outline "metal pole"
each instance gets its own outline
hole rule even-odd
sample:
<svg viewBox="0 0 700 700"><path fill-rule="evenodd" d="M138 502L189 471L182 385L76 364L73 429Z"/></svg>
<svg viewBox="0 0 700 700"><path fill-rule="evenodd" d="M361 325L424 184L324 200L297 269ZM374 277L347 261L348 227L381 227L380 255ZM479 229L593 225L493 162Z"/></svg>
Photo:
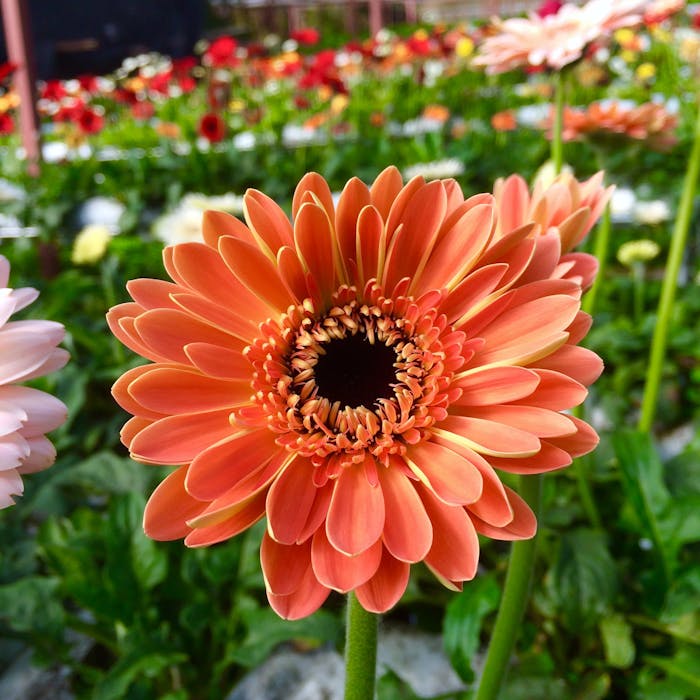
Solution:
<svg viewBox="0 0 700 700"><path fill-rule="evenodd" d="M13 76L14 83L20 99L19 112L19 124L22 143L25 150L28 173L33 176L39 176L39 164L41 155L38 116L36 110L35 98L36 78L28 11L27 0L0 0L9 61L17 66Z"/></svg>

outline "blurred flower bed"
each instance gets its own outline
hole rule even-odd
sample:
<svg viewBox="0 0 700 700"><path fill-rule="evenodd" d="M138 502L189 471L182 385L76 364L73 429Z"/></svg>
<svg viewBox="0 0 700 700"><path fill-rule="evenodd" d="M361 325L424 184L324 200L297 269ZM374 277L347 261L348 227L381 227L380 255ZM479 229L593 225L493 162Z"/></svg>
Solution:
<svg viewBox="0 0 700 700"><path fill-rule="evenodd" d="M67 667L78 698L217 698L284 640L305 648L342 642L340 597L306 620L282 623L267 606L258 560L260 529L209 550L185 550L180 543L153 543L140 532L145 499L166 471L132 464L118 440L124 416L110 397L111 384L138 360L106 331L105 309L126 300L125 280L162 276L162 246L201 238L202 211L213 208L241 216L245 189L258 188L290 209L293 187L309 169L320 172L336 190L353 175L369 183L388 164L398 165L405 177L455 178L468 194L493 191L495 181L514 172L547 180L552 91L547 71L536 68L490 75L474 63L483 42L497 30L485 20L474 24L383 30L376 37L320 51L315 29L246 46L227 36L197 46L194 57L176 60L152 53L130 58L114 73L39 85L43 161L38 178L27 176L17 126L18 99L11 86L13 65L0 66L0 250L12 263L12 287L35 286L42 294L24 317L61 320L72 360L61 372L34 382L68 404L69 421L52 434L59 456L55 466L27 482L25 496L0 518L0 667L30 646L39 662ZM604 169L606 183L617 185L611 204L612 242L588 346L604 358L607 370L592 391L589 419L602 434L601 448L589 462L590 478L605 530L588 527L572 474L547 479L538 579L507 698L693 698L700 694L700 635L698 542L700 538L700 328L700 207L696 206L673 317L656 431L664 464L652 461L638 480L619 472L610 438L613 428L636 422L672 225L692 137L700 74L700 12L690 5L656 2L639 27L618 29L606 44L592 45L572 68L564 122L565 161L580 180ZM473 654L488 633L508 550L499 543L484 543L479 580L456 597L419 572L389 620L444 634L446 651L465 684L474 679ZM399 679L388 674L380 682L380 697L415 697ZM653 548L661 539L667 559L660 565ZM88 650L78 653L75 638L89 639Z"/></svg>

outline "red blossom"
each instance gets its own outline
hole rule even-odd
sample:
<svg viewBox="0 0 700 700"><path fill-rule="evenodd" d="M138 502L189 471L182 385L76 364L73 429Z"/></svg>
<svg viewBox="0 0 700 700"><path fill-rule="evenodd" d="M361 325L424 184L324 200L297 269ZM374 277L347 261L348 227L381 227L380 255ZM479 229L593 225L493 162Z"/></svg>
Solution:
<svg viewBox="0 0 700 700"><path fill-rule="evenodd" d="M149 101L144 100L135 102L131 107L131 113L134 119L144 121L149 119L153 116L155 109L153 104Z"/></svg>
<svg viewBox="0 0 700 700"><path fill-rule="evenodd" d="M301 45L308 46L316 45L320 39L320 34L318 30L314 28L301 28L290 33L290 38L296 41Z"/></svg>
<svg viewBox="0 0 700 700"><path fill-rule="evenodd" d="M89 74L85 74L77 77L81 90L90 94L94 94L99 92L99 85L96 76Z"/></svg>
<svg viewBox="0 0 700 700"><path fill-rule="evenodd" d="M47 100L58 101L68 95L61 81L57 80L49 80L44 85L40 93L40 97Z"/></svg>
<svg viewBox="0 0 700 700"><path fill-rule="evenodd" d="M208 140L209 142L214 143L222 141L225 135L226 128L223 120L218 114L212 113L206 113L201 119L199 123L198 132L200 136Z"/></svg>
<svg viewBox="0 0 700 700"><path fill-rule="evenodd" d="M564 3L559 0L544 0L536 11L538 15L542 18L552 15L557 14L563 5Z"/></svg>
<svg viewBox="0 0 700 700"><path fill-rule="evenodd" d="M15 128L14 121L10 115L6 113L0 113L0 135L8 135L13 133Z"/></svg>
<svg viewBox="0 0 700 700"><path fill-rule="evenodd" d="M227 36L216 38L209 46L203 56L205 64L215 67L233 67L238 64L238 59L235 54L238 47L238 43L233 37Z"/></svg>
<svg viewBox="0 0 700 700"><path fill-rule="evenodd" d="M85 108L80 113L77 119L78 128L85 134L95 134L100 132L104 125L104 118L96 111L89 108Z"/></svg>
<svg viewBox="0 0 700 700"><path fill-rule="evenodd" d="M0 63L0 83L4 81L8 77L17 69L17 65L13 63L9 62Z"/></svg>

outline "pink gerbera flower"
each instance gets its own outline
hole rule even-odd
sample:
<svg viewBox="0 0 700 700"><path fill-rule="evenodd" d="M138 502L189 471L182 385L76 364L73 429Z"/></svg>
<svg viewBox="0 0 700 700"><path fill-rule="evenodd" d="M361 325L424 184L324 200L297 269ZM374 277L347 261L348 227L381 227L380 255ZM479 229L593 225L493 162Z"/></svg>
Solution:
<svg viewBox="0 0 700 700"><path fill-rule="evenodd" d="M13 497L23 494L22 475L40 471L50 466L55 460L55 449L45 434L61 425L66 417L66 408L62 402L50 395L36 389L18 385L22 381L42 376L62 367L68 361L68 352L56 347L64 337L63 325L54 322L37 320L9 321L12 314L24 308L37 298L38 293L32 288L12 289L7 287L10 269L7 259L0 255L0 509L14 504Z"/></svg>
<svg viewBox="0 0 700 700"><path fill-rule="evenodd" d="M332 591L353 591L367 611L385 612L403 596L412 564L423 561L447 587L458 589L477 574L480 535L503 540L530 538L537 524L527 504L500 480L497 470L525 475L559 469L596 446L596 432L566 411L581 402L603 367L597 355L577 345L591 324L580 308L581 284L560 273L561 233L537 234L538 224L497 224L498 212L509 210L509 203L485 193L465 199L455 180L425 182L420 175L404 185L397 169L389 167L368 187L356 178L349 180L336 205L327 182L314 172L305 176L295 190L291 221L275 201L253 189L245 194L245 223L223 213L207 212L201 242L166 247L163 260L173 282L141 278L127 285L135 301L115 307L107 314L111 330L128 346L152 362L126 372L112 388L116 400L133 415L121 435L135 460L178 466L153 492L144 515L145 532L158 540L184 539L188 546L205 546L231 538L262 518L268 519L260 557L270 605L284 618L299 618L313 613Z"/></svg>
<svg viewBox="0 0 700 700"><path fill-rule="evenodd" d="M642 11L647 0L620 0L614 3L607 0L590 0L585 5L579 6L569 3L565 4L555 13L541 16L534 12L526 18L494 19L496 33L485 40L480 49L480 54L474 61L476 65L484 66L489 73L499 73L518 68L537 66L558 70L580 58L588 44L612 33L615 29L640 23L642 19Z"/></svg>

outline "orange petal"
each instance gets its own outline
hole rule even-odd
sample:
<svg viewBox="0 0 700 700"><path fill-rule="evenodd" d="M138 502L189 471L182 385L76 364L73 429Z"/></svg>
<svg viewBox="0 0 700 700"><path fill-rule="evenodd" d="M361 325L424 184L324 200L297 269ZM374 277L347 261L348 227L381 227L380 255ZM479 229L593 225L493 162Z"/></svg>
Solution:
<svg viewBox="0 0 700 700"><path fill-rule="evenodd" d="M553 274L561 258L561 240L556 232L551 232L535 237L535 248L531 262L518 280L518 286L539 280L549 279Z"/></svg>
<svg viewBox="0 0 700 700"><path fill-rule="evenodd" d="M130 447L132 455L135 459L158 464L181 464L190 462L201 452L215 443L231 434L232 430L229 420L230 410L205 413L170 416L156 421L139 432L134 438Z"/></svg>
<svg viewBox="0 0 700 700"><path fill-rule="evenodd" d="M218 245L219 239L223 236L227 236L234 237L252 244L255 240L253 235L244 223L235 217L225 212L213 210L209 210L204 212L202 220L203 236L205 243L215 250L218 250Z"/></svg>
<svg viewBox="0 0 700 700"><path fill-rule="evenodd" d="M123 444L129 449L134 437L142 430L154 421L151 419L147 419L137 416L128 420L124 425L120 431L120 438Z"/></svg>
<svg viewBox="0 0 700 700"><path fill-rule="evenodd" d="M299 534L296 540L298 544L303 542L312 537L318 528L325 527L325 522L333 491L334 484L329 482L323 487L316 488L314 500L309 512L305 525Z"/></svg>
<svg viewBox="0 0 700 700"><path fill-rule="evenodd" d="M452 386L462 389L462 395L452 403L462 406L483 406L509 402L529 396L538 386L540 378L536 372L518 366L499 366L495 367L479 368L460 374L453 382Z"/></svg>
<svg viewBox="0 0 700 700"><path fill-rule="evenodd" d="M157 309L147 311L134 320L134 328L145 344L158 354L174 362L188 364L189 360L184 350L185 346L193 342L205 342L218 345L227 346L232 343L239 344L230 335L191 316L183 311L168 309Z"/></svg>
<svg viewBox="0 0 700 700"><path fill-rule="evenodd" d="M543 438L553 438L572 434L576 432L575 426L567 416L558 412L527 405L491 405L466 409L470 417L507 425Z"/></svg>
<svg viewBox="0 0 700 700"><path fill-rule="evenodd" d="M146 409L132 397L128 390L128 388L132 381L158 367L179 367L179 365L157 365L149 364L139 366L126 371L114 384L112 388L112 394L116 401L123 409L132 414L156 420L160 418L164 417L163 413Z"/></svg>
<svg viewBox="0 0 700 700"><path fill-rule="evenodd" d="M277 263L280 276L284 283L290 290L295 297L302 300L311 296L307 287L306 280L306 274L297 254L296 250L288 246L284 246L277 251Z"/></svg>
<svg viewBox="0 0 700 700"><path fill-rule="evenodd" d="M136 303L124 303L111 308L106 315L108 325L113 335L132 351L145 358L155 362L167 360L162 355L154 351L144 343L135 328L135 318L144 310Z"/></svg>
<svg viewBox="0 0 700 700"><path fill-rule="evenodd" d="M333 197L330 189L325 179L317 173L313 172L309 172L304 175L296 187L293 198L292 207L292 211L293 219L296 219L304 201L309 201L304 198L305 193L310 193L314 195L315 199L318 203L325 211L330 220L334 221L334 210Z"/></svg>
<svg viewBox="0 0 700 700"><path fill-rule="evenodd" d="M310 541L300 545L284 545L273 540L266 531L262 539L260 550L260 558L266 589L271 593L278 596L289 595L299 588L307 572L310 568L311 545Z"/></svg>
<svg viewBox="0 0 700 700"><path fill-rule="evenodd" d="M383 217L386 222L387 244L390 244L393 237L397 229L404 219L404 213L407 206L411 199L425 184L424 178L420 176L416 176L403 187L396 197L391 205L391 208L387 217ZM373 196L372 203L378 208L381 214L382 209L376 205Z"/></svg>
<svg viewBox="0 0 700 700"><path fill-rule="evenodd" d="M297 589L289 595L276 595L268 591L267 596L271 607L282 619L294 620L306 617L318 610L330 593L330 589L320 584L317 580L311 566L309 566Z"/></svg>
<svg viewBox="0 0 700 700"><path fill-rule="evenodd" d="M540 440L531 433L503 424L481 419L450 415L433 427L432 432L450 442L456 443L480 453L500 457L526 457L536 454L540 448Z"/></svg>
<svg viewBox="0 0 700 700"><path fill-rule="evenodd" d="M603 363L600 357L587 348L569 345L564 345L549 355L540 359L535 362L537 368L552 370L568 376L585 386L592 384L600 375L603 370Z"/></svg>
<svg viewBox="0 0 700 700"><path fill-rule="evenodd" d="M363 288L367 281L374 278L379 279L383 271L385 251L384 224L379 213L375 207L369 205L360 211L357 222L357 234L355 258L357 262L358 278L358 287Z"/></svg>
<svg viewBox="0 0 700 700"><path fill-rule="evenodd" d="M466 211L439 241L432 254L420 281L420 289L445 288L452 289L469 273L488 243L492 234L494 215L493 206L489 204L482 204Z"/></svg>
<svg viewBox="0 0 700 700"><path fill-rule="evenodd" d="M252 392L249 381L230 381L203 376L199 372L169 367L160 367L156 366L132 380L128 387L129 394L137 403L149 410L166 415L174 415L188 413L195 413L233 407L248 400Z"/></svg>
<svg viewBox="0 0 700 700"><path fill-rule="evenodd" d="M534 514L526 502L516 493L509 488L505 486L513 512L513 520L503 527L495 527L485 522L473 514L470 514L477 532L493 539L510 541L528 539L534 536L537 530L537 521Z"/></svg>
<svg viewBox="0 0 700 700"><path fill-rule="evenodd" d="M361 212L370 202L370 193L366 185L356 177L352 177L346 184L339 198L335 215L335 228L342 259L346 261L352 259L358 259L356 251L356 243L359 217Z"/></svg>
<svg viewBox="0 0 700 700"><path fill-rule="evenodd" d="M391 289L404 277L408 276L415 280L419 278L427 262L446 212L447 199L444 187L440 181L433 181L419 189L410 199L401 218L401 227L391 241L389 245L383 276L385 289Z"/></svg>
<svg viewBox="0 0 700 700"><path fill-rule="evenodd" d="M187 472L187 467L183 466L169 474L158 486L152 494L145 506L143 527L147 536L153 539L161 541L169 541L183 538L192 530L186 523L189 519L196 516L206 507L207 503L194 499L185 489L184 483Z"/></svg>
<svg viewBox="0 0 700 700"><path fill-rule="evenodd" d="M353 465L342 469L334 488L326 521L326 530L328 538L334 548L350 556L354 556L368 549L380 538L385 522L385 505L381 487L377 485L372 486L367 479L363 465ZM373 457L365 457L371 461Z"/></svg>
<svg viewBox="0 0 700 700"><path fill-rule="evenodd" d="M264 516L265 510L265 492L255 495L237 509L234 515L222 522L210 526L192 530L183 543L189 547L195 547L208 546L231 538L249 528Z"/></svg>
<svg viewBox="0 0 700 700"><path fill-rule="evenodd" d="M294 226L294 239L300 257L304 262L311 276L315 279L323 299L329 302L330 297L336 286L335 244L333 231L327 213L320 207L309 203L302 205L296 216Z"/></svg>
<svg viewBox="0 0 700 700"><path fill-rule="evenodd" d="M515 400L516 404L525 404L558 411L569 409L582 403L588 392L583 385L562 373L544 369L532 369L539 377L539 383L531 395L521 400Z"/></svg>
<svg viewBox="0 0 700 700"><path fill-rule="evenodd" d="M251 382L253 370L251 363L240 351L207 343L198 342L189 344L184 347L185 353L195 367L204 374L219 379L234 379Z"/></svg>
<svg viewBox="0 0 700 700"><path fill-rule="evenodd" d="M381 560L383 547L379 539L374 545L355 556L348 556L335 549L328 540L324 529L319 527L312 539L311 559L314 572L318 581L323 585L343 593L356 588L367 581L376 573Z"/></svg>
<svg viewBox="0 0 700 700"><path fill-rule="evenodd" d="M528 185L520 175L514 174L504 180L500 180L495 183L494 192L499 204L499 227L503 234L507 234L516 229L529 219L530 197Z"/></svg>
<svg viewBox="0 0 700 700"><path fill-rule="evenodd" d="M386 514L383 535L384 545L395 558L411 563L421 561L429 550L432 543L432 526L419 497L413 482L391 465L387 468L378 468L379 481L384 495Z"/></svg>
<svg viewBox="0 0 700 700"><path fill-rule="evenodd" d="M173 300L177 308L182 309L190 315L235 337L230 339L230 344L241 348L248 344L255 335L257 330L257 326L251 319L256 316L244 316L248 308L244 299L240 301L241 305L238 311L224 306L220 303L216 303L196 294L181 293L173 295ZM265 309L266 315L269 315L269 308L259 303L260 307ZM260 316L257 318L266 318L266 316ZM240 299L239 295L233 298Z"/></svg>
<svg viewBox="0 0 700 700"><path fill-rule="evenodd" d="M389 166L379 174L373 183L370 189L371 203L379 212L383 220L387 220L394 201L401 191L403 186L403 180L400 171L394 166Z"/></svg>
<svg viewBox="0 0 700 700"><path fill-rule="evenodd" d="M570 416L570 420L576 425L577 433L568 436L551 438L548 441L557 447L566 451L574 458L591 452L598 444L599 438L595 430L589 425L576 417Z"/></svg>
<svg viewBox="0 0 700 700"><path fill-rule="evenodd" d="M294 544L298 539L306 524L314 502L317 488L313 483L313 474L315 469L309 460L302 458L297 458L281 473L272 485L268 494L267 503L268 530L273 539L282 544Z"/></svg>
<svg viewBox="0 0 700 700"><path fill-rule="evenodd" d="M258 248L254 246L230 237L222 237L219 242L219 249L222 257L238 280L255 296L267 303L272 308L278 311L286 311L289 305L302 301L295 298L281 280L275 263Z"/></svg>
<svg viewBox="0 0 700 700"><path fill-rule="evenodd" d="M136 303L137 303L145 310L156 308L175 308L175 304L169 295L184 291L183 288L171 282L153 279L137 279L128 281L126 285L128 291Z"/></svg>
<svg viewBox="0 0 700 700"><path fill-rule="evenodd" d="M266 427L258 430L230 435L227 439L208 446L197 454L192 461L187 480L187 489L192 495L203 500L214 500L230 489L237 483L283 452L274 442L274 435Z"/></svg>
<svg viewBox="0 0 700 700"><path fill-rule="evenodd" d="M449 581L461 581L470 580L475 576L479 558L479 546L477 534L469 517L463 507L446 505L435 497L428 489L419 488L419 494L422 499L427 513L433 525L433 543L429 552L425 559L426 564L443 578Z"/></svg>
<svg viewBox="0 0 700 700"><path fill-rule="evenodd" d="M508 270L507 264L499 263L480 268L471 273L451 291L440 307L440 311L446 315L449 323L457 323L469 312L473 309L490 294L495 290Z"/></svg>
<svg viewBox="0 0 700 700"><path fill-rule="evenodd" d="M280 247L293 245L292 226L287 216L275 201L260 191L248 188L244 196L244 215L249 227L255 236L261 249L265 248L275 257Z"/></svg>
<svg viewBox="0 0 700 700"><path fill-rule="evenodd" d="M358 600L365 610L374 613L384 613L398 603L408 584L410 573L410 565L391 556L388 551L384 550L379 568L375 574L365 583L355 588L355 594Z"/></svg>
<svg viewBox="0 0 700 700"><path fill-rule="evenodd" d="M567 467L572 463L572 457L568 452L555 446L546 440L541 440L541 449L535 456L510 458L489 457L489 461L494 468L503 471L516 474L528 474L543 473Z"/></svg>
<svg viewBox="0 0 700 700"><path fill-rule="evenodd" d="M462 505L476 501L481 496L483 484L481 474L470 461L448 447L434 442L423 441L410 447L405 458L411 468L425 485L441 500L450 505Z"/></svg>

